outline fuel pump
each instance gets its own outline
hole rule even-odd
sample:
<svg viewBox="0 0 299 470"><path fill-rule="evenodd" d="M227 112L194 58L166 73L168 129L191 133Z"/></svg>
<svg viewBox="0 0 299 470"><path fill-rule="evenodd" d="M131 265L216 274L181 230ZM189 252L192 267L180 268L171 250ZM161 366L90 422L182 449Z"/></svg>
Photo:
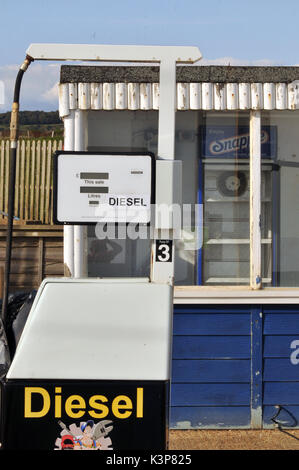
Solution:
<svg viewBox="0 0 299 470"><path fill-rule="evenodd" d="M88 278L82 276L44 279L38 290L16 351L7 372L1 380L1 443L3 449L60 450L95 450L166 449L168 440L168 413L170 389L174 262L174 224L172 206L181 202L181 162L174 160L176 77L176 63L193 63L201 58L198 48L181 47L32 44L26 52L30 60L73 60L127 62L157 62L160 66L160 85L158 153L131 153L87 152L79 148L58 152L53 156L54 168L54 221L70 227L98 223L127 224L131 222L150 225L153 231L150 278ZM159 205L168 207L166 217L159 217Z"/></svg>

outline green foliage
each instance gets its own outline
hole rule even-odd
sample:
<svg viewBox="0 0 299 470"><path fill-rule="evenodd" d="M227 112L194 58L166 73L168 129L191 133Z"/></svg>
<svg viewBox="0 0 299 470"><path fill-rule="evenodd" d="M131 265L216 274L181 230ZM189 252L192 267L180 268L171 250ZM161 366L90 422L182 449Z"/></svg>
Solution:
<svg viewBox="0 0 299 470"><path fill-rule="evenodd" d="M58 111L44 112L46 111L19 111L19 136L22 138L37 138L41 137L46 138L63 138L63 123L59 116ZM5 113L0 113L0 138L9 138L9 132L11 113L7 112Z"/></svg>
<svg viewBox="0 0 299 470"><path fill-rule="evenodd" d="M46 111L19 111L19 125L34 125L57 124L61 124L61 120L60 120L58 111L44 112ZM0 113L0 127L4 128L5 127L9 126L10 122L10 118L11 112L7 112L5 113Z"/></svg>

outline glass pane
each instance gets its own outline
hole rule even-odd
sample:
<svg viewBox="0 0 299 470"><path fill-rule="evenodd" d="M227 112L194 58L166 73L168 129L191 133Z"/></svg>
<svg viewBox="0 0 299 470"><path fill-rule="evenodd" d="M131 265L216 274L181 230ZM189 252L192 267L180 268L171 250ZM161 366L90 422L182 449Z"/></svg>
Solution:
<svg viewBox="0 0 299 470"><path fill-rule="evenodd" d="M195 205L197 201L198 174L199 122L201 118L197 112L181 113L176 114L175 158L183 161L183 202L186 214L184 228L182 232L182 239L176 241L175 284L180 285L191 285L196 283L197 256L198 252L195 225ZM148 150L157 155L158 133L158 113L154 111L138 112L127 111L113 112L97 112L89 112L88 122L89 130L88 151L126 151ZM149 276L151 242L149 232L144 239L131 240L127 238L113 240L110 244L98 239L94 227L89 227L88 238L88 266L89 276Z"/></svg>
<svg viewBox="0 0 299 470"><path fill-rule="evenodd" d="M196 228L198 217L197 207L198 179L198 158L200 138L199 131L202 117L201 113L189 111L187 112L176 112L176 119L175 158L182 161L182 202L183 202L181 239L176 241L175 276L175 285L193 285L197 283L197 269L198 249L200 241L200 234Z"/></svg>
<svg viewBox="0 0 299 470"><path fill-rule="evenodd" d="M265 230L265 238L272 238L272 243L262 244L262 264L263 272L271 279L267 285L286 287L299 287L299 154L298 111L274 111L269 112L263 111L262 116L262 129L267 130L272 147L271 156L271 171L267 171L267 176L264 180L264 203L262 203L262 225Z"/></svg>
<svg viewBox="0 0 299 470"><path fill-rule="evenodd" d="M198 182L198 171L199 127L202 119L201 114L195 111L189 111L187 112L176 112L176 119L175 146L175 159L182 161L182 201L183 205L181 238L175 241L176 245L175 266L175 285L196 285L197 278L198 232L196 226L196 221ZM138 134L139 140L143 145L150 144L149 150L153 151L157 156L158 148L158 128L146 128ZM135 118L138 119L138 113Z"/></svg>
<svg viewBox="0 0 299 470"><path fill-rule="evenodd" d="M243 285L249 284L249 148L249 113L206 113L203 117L203 124L201 128L201 144L200 167L201 180L199 184L199 199L203 204L203 247L199 254L198 265L198 283L205 285Z"/></svg>
<svg viewBox="0 0 299 470"><path fill-rule="evenodd" d="M144 239L133 240L129 238L108 238L102 239L97 236L97 231L102 228L99 226L88 226L88 277L149 277L150 251L149 238ZM107 227L103 227L103 230L107 230Z"/></svg>
<svg viewBox="0 0 299 470"><path fill-rule="evenodd" d="M124 226L117 228L110 226L97 225L88 227L88 277L148 277L150 273L150 262L151 242L148 227L142 226L142 236L135 239L128 237ZM158 123L158 112L137 112L124 111L118 112L101 112L97 111L88 113L88 151L149 151L156 152L157 131ZM101 239L101 234L109 229L111 236L105 239Z"/></svg>

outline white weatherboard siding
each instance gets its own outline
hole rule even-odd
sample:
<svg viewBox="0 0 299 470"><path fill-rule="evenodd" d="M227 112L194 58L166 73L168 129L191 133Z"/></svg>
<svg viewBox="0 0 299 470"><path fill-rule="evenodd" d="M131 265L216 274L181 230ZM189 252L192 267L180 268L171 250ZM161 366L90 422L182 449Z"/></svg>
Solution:
<svg viewBox="0 0 299 470"><path fill-rule="evenodd" d="M299 109L299 90L298 81L289 84L281 83L177 83L176 104L176 109L180 111L195 110L264 110L294 110ZM59 85L60 89L59 96L59 109L61 118L67 115L71 109L92 110L152 110L159 109L159 83L64 83Z"/></svg>

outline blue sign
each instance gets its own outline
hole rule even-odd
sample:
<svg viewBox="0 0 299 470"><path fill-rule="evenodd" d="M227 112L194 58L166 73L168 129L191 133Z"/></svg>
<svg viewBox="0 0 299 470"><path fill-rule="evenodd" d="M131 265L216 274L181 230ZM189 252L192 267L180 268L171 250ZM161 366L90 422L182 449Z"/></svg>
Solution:
<svg viewBox="0 0 299 470"><path fill-rule="evenodd" d="M237 128L234 126L204 126L202 129L202 158L249 158L250 146L250 135L248 126L241 126ZM277 126L261 126L261 157L264 158L273 159L276 157L277 135Z"/></svg>

